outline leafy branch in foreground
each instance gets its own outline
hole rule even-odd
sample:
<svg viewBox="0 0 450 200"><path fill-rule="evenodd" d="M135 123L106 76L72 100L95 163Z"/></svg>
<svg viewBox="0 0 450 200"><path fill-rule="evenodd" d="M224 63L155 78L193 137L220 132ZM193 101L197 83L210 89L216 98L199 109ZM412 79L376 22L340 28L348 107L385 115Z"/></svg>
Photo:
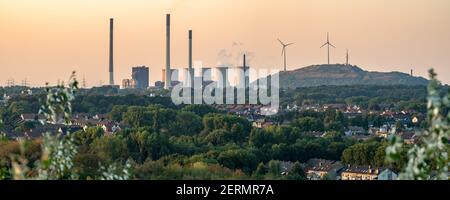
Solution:
<svg viewBox="0 0 450 200"><path fill-rule="evenodd" d="M436 73L432 70L430 70L430 83L428 87L428 102L427 107L428 111L427 118L430 128L421 134L422 139L420 143L415 145L408 150L408 162L405 168L399 175L399 179L408 180L427 180L431 179L448 180L449 159L448 155L448 151L450 131L450 91L445 96L441 97L438 89L440 84L436 77ZM388 161L392 162L398 160L401 152L404 149L403 144L398 137L394 137L390 145L386 150Z"/></svg>
<svg viewBox="0 0 450 200"><path fill-rule="evenodd" d="M45 101L39 110L39 114L43 114L49 122L53 123L57 123L62 121L66 124L71 124L70 120L72 112L72 102L75 98L75 94L78 89L78 82L75 77L75 72L72 72L69 82L68 87L65 87L64 82L60 84L53 88L49 87L47 82L46 93L47 93Z"/></svg>
<svg viewBox="0 0 450 200"><path fill-rule="evenodd" d="M29 179L50 180L73 179L79 179L73 163L74 158L77 154L78 147L74 144L74 138L69 132L66 136L59 133L54 133L46 132L43 137L43 142L41 147L42 151L41 159L35 163L36 169L32 170L28 167L28 162L23 154L25 147L24 142L20 142L21 150L21 155L12 157L12 175L13 179ZM72 102L75 98L75 94L78 89L78 83L75 77L75 71L71 76L67 88L63 83L52 88L47 85L46 91L47 93L45 100L38 113L46 116L46 120L40 122L44 124L48 123L57 124L70 125L72 113ZM99 179L108 180L113 180L117 179L122 180L130 178L129 170L130 166L128 163L123 170L119 171L115 165L105 168L101 168L100 173L104 176Z"/></svg>

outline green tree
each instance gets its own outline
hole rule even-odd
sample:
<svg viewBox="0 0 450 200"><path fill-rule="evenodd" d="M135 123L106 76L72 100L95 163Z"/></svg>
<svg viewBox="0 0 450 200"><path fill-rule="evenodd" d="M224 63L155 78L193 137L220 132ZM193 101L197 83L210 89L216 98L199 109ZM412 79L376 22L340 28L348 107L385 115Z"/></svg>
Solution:
<svg viewBox="0 0 450 200"><path fill-rule="evenodd" d="M269 160L268 169L268 173L270 173L270 174L275 176L279 176L281 172L281 166L280 162L275 160L271 160L270 162Z"/></svg>
<svg viewBox="0 0 450 200"><path fill-rule="evenodd" d="M80 131L76 132L73 134L74 140L77 145L89 145L96 139L104 135L104 130L100 127L90 127L85 130Z"/></svg>
<svg viewBox="0 0 450 200"><path fill-rule="evenodd" d="M429 127L422 135L422 141L409 149L407 154L408 160L406 166L399 175L399 179L416 180L435 179L448 180L449 152L450 122L450 90L442 97L439 91L439 83L433 70L430 70L430 82L428 88L428 120ZM399 161L404 146L398 137L394 137L390 146L386 149L387 155L389 161Z"/></svg>
<svg viewBox="0 0 450 200"><path fill-rule="evenodd" d="M123 105L114 105L112 108L111 112L109 114L109 118L114 121L119 122L121 122L123 120L123 116L124 114L127 110L128 109L127 106Z"/></svg>
<svg viewBox="0 0 450 200"><path fill-rule="evenodd" d="M134 106L128 108L123 117L123 121L131 126L135 128L137 128L145 126L151 126L154 119L153 114L145 109L141 107L134 107Z"/></svg>
<svg viewBox="0 0 450 200"><path fill-rule="evenodd" d="M324 127L323 123L320 119L311 117L302 117L293 122L293 126L294 126L300 129L300 131L304 132L315 131L324 131Z"/></svg>
<svg viewBox="0 0 450 200"><path fill-rule="evenodd" d="M108 137L101 137L96 139L91 143L90 147L91 153L94 153L99 156L101 162L104 163L112 163L116 161L120 162L124 162L127 160L129 153L125 140L124 140L119 137L115 136L112 136Z"/></svg>
<svg viewBox="0 0 450 200"><path fill-rule="evenodd" d="M200 134L200 133L203 128L202 119L197 115L191 112L189 112L181 111L176 114L176 119L172 125L171 126L171 131L172 135L195 135Z"/></svg>
<svg viewBox="0 0 450 200"><path fill-rule="evenodd" d="M296 162L295 162L288 174L288 179L293 180L304 180L306 179L306 175L300 163L298 161Z"/></svg>
<svg viewBox="0 0 450 200"><path fill-rule="evenodd" d="M190 112L195 113L195 114L200 116L201 117L205 116L206 114L213 113L218 113L220 112L216 109L208 105L200 104L202 105L188 105L183 108L182 111Z"/></svg>
<svg viewBox="0 0 450 200"><path fill-rule="evenodd" d="M262 163L259 163L254 173L254 175L259 176L264 176L267 172L266 168L264 164L265 163L260 162Z"/></svg>

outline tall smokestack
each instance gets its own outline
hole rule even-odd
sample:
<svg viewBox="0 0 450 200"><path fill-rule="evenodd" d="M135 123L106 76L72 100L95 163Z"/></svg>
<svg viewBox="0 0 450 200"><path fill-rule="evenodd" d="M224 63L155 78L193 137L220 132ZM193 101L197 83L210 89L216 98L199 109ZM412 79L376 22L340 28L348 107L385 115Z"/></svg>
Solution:
<svg viewBox="0 0 450 200"><path fill-rule="evenodd" d="M165 89L169 89L171 85L171 79L170 60L170 14L167 14L166 17L166 64L165 77L166 75L165 84Z"/></svg>
<svg viewBox="0 0 450 200"><path fill-rule="evenodd" d="M245 83L244 88L245 88L249 87L249 69L247 65L246 56L246 54L243 55L243 60L244 76L244 85Z"/></svg>
<svg viewBox="0 0 450 200"><path fill-rule="evenodd" d="M189 61L188 71L190 80L189 81L190 87L193 87L194 77L193 63L192 58L193 53L192 50L192 43L193 37L192 30L190 30L188 31L189 45Z"/></svg>
<svg viewBox="0 0 450 200"><path fill-rule="evenodd" d="M191 70L193 66L192 61L192 38L193 40L192 35L192 30L189 30L189 69Z"/></svg>
<svg viewBox="0 0 450 200"><path fill-rule="evenodd" d="M114 69L113 54L113 31L114 19L112 18L110 18L110 30L109 53L109 83L110 85L114 85L114 77L113 73Z"/></svg>
<svg viewBox="0 0 450 200"><path fill-rule="evenodd" d="M243 67L245 71L246 69L246 54L244 54L243 57Z"/></svg>

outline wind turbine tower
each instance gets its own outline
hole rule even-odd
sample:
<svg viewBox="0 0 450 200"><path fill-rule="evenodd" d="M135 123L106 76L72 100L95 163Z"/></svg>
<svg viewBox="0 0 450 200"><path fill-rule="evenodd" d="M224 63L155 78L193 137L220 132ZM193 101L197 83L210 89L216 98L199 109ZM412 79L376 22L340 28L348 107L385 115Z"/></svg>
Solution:
<svg viewBox="0 0 450 200"><path fill-rule="evenodd" d="M349 59L348 48L346 51L346 64L348 67L349 63Z"/></svg>
<svg viewBox="0 0 450 200"><path fill-rule="evenodd" d="M321 46L320 48L325 47L323 46L327 46L328 56L328 66L330 63L330 46L334 48L337 48L329 42L329 34L327 31L327 39L326 43Z"/></svg>
<svg viewBox="0 0 450 200"><path fill-rule="evenodd" d="M287 44L283 43L279 38L278 40L282 46L282 56L284 56L284 70L286 73L287 69L287 60L286 51L286 47L290 46L291 45L295 43L291 43Z"/></svg>

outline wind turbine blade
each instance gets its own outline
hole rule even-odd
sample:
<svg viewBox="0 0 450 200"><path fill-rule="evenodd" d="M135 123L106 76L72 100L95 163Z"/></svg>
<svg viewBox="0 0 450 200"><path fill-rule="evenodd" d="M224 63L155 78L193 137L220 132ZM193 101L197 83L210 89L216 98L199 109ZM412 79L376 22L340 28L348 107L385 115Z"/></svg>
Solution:
<svg viewBox="0 0 450 200"><path fill-rule="evenodd" d="M321 48L327 45L329 43L326 43L324 44L319 48Z"/></svg>
<svg viewBox="0 0 450 200"><path fill-rule="evenodd" d="M286 46L286 47L291 45L296 43L290 43L284 46Z"/></svg>
<svg viewBox="0 0 450 200"><path fill-rule="evenodd" d="M285 47L283 47L282 51L281 56L283 56L285 52Z"/></svg>
<svg viewBox="0 0 450 200"><path fill-rule="evenodd" d="M285 46L285 45L279 38L278 40L281 44L281 45Z"/></svg>
<svg viewBox="0 0 450 200"><path fill-rule="evenodd" d="M334 45L330 44L329 45L331 46L335 48L336 48Z"/></svg>

